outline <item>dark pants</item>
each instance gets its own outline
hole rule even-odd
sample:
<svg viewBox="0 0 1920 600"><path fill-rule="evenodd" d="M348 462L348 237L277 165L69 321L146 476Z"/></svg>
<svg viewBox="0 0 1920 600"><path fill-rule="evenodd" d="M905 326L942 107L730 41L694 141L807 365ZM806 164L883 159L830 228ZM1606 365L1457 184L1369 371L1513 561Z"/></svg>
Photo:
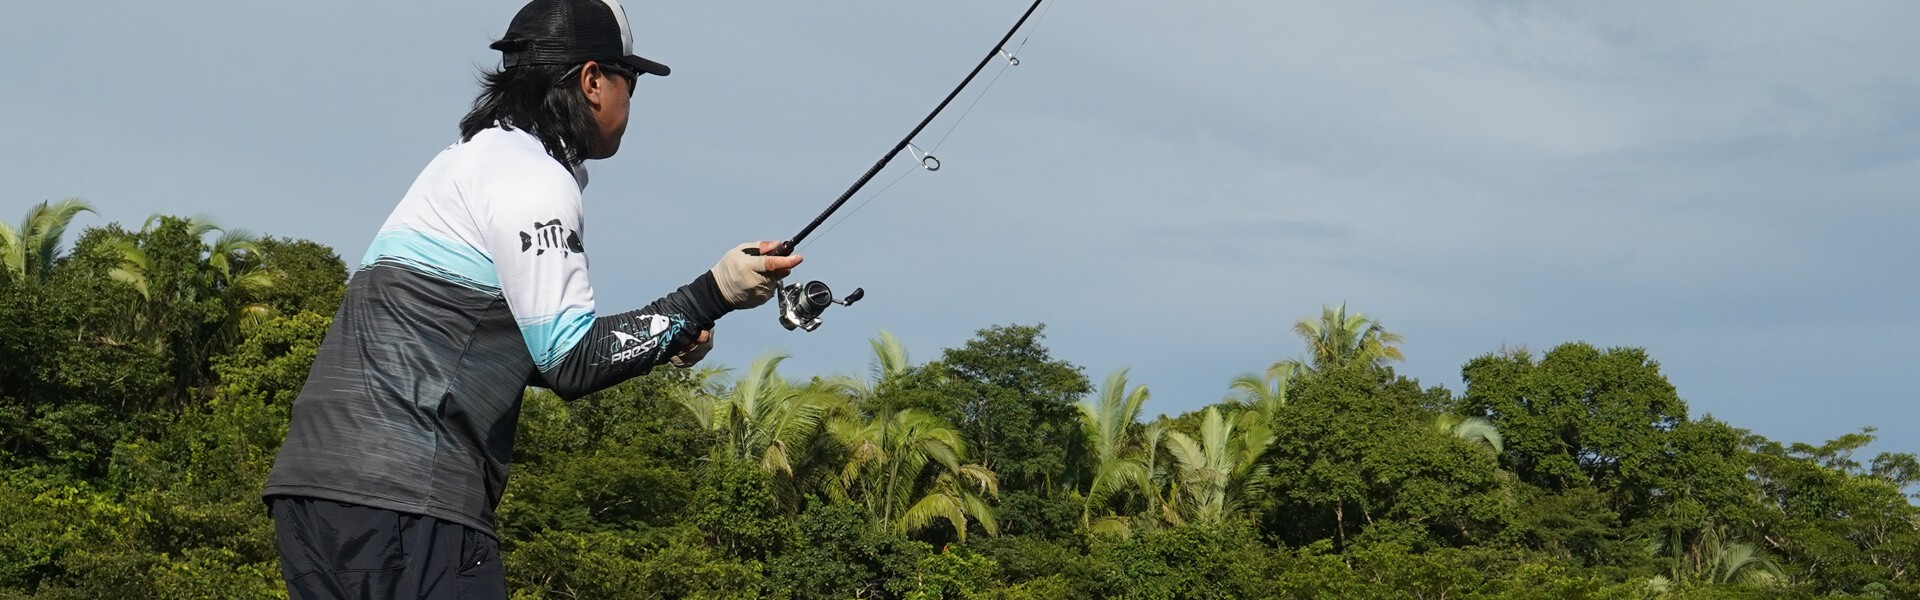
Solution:
<svg viewBox="0 0 1920 600"><path fill-rule="evenodd" d="M273 497L267 500L275 525L283 578L287 581L291 600L436 600L469 599L504 600L507 596L497 541L480 531L436 518L311 498Z"/></svg>

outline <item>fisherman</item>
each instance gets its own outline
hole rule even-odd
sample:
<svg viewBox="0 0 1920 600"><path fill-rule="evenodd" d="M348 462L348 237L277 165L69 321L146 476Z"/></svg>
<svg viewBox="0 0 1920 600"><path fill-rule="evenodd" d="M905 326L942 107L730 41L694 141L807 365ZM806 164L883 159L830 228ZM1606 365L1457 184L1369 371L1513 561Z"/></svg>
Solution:
<svg viewBox="0 0 1920 600"><path fill-rule="evenodd" d="M262 494L274 521L283 574L293 599L507 598L494 518L506 481L522 391L534 384L570 400L641 375L663 362L686 368L707 354L715 321L730 311L765 303L801 257L779 255L777 242L736 245L708 272L641 309L616 314L599 311L589 281L582 193L588 182L584 161L611 158L618 150L629 119L629 99L641 74L667 76L669 67L633 54L630 24L617 0L532 0L514 16L504 36L490 47L502 52L501 69L484 72L481 92L460 125L460 140L437 154L405 193L362 259L292 411L290 429Z"/></svg>

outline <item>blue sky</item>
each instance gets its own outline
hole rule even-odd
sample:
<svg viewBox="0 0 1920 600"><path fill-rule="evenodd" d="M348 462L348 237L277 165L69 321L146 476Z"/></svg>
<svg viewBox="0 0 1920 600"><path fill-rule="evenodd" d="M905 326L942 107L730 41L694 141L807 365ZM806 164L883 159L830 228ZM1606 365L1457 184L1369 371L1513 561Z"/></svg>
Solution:
<svg viewBox="0 0 1920 600"><path fill-rule="evenodd" d="M1302 351L1289 325L1341 301L1406 335L1404 373L1458 391L1461 364L1507 344L1543 350L1566 341L1647 348L1692 408L1777 439L1813 442L1876 425L1883 450L1920 451L1909 366L1919 357L1915 226L1920 223L1920 35L1920 4L1909 2L1796 3L1170 2L1058 0L1006 72L938 150L945 168L926 174L899 160L871 188L900 183L805 248L804 276L869 295L810 335L784 332L767 309L726 318L711 360L741 366L768 348L790 352L789 374L865 371L868 337L886 327L924 361L991 324L1047 322L1052 350L1098 379L1122 366L1154 391L1148 412L1180 413L1221 399L1229 379ZM328 243L354 263L418 170L455 136L479 67L499 60L487 47L519 2L129 2L6 2L6 135L0 139L1 218L44 199L79 195L102 209L79 224L136 223L152 212L213 215L226 225ZM621 155L595 163L586 199L594 281L603 309L637 307L695 276L735 242L790 237L932 107L1026 6L1019 0L962 2L627 3L640 53L673 66L672 77L642 81ZM958 113L936 122L920 141L937 142Z"/></svg>

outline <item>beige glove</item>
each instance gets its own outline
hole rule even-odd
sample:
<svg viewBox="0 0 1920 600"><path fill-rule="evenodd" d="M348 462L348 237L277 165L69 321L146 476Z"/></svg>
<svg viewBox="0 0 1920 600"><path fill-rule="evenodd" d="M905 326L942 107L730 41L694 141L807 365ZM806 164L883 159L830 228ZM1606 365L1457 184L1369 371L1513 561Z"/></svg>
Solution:
<svg viewBox="0 0 1920 600"><path fill-rule="evenodd" d="M787 256L765 256L764 252L769 252L779 247L779 242L763 242L741 244L728 251L710 271L724 299L735 309L746 309L756 307L773 298L781 281L803 258L797 255ZM758 249L759 255L746 253L751 249Z"/></svg>

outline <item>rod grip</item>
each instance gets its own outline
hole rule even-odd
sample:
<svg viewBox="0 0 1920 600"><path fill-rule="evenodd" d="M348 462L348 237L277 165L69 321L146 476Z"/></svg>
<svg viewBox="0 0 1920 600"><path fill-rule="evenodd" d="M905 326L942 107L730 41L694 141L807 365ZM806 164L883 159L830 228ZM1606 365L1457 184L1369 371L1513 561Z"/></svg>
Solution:
<svg viewBox="0 0 1920 600"><path fill-rule="evenodd" d="M771 251L763 253L760 249L752 247L742 249L742 253L752 256L790 256L794 250L794 242L790 240L781 242L780 245Z"/></svg>

